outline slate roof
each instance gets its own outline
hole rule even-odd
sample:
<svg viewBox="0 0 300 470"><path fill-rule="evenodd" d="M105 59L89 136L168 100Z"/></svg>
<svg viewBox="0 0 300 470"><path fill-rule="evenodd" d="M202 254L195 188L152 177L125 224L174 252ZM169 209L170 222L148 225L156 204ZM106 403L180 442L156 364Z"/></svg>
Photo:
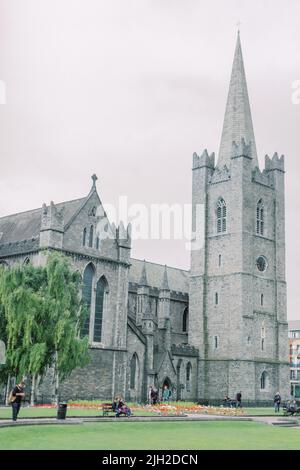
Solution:
<svg viewBox="0 0 300 470"><path fill-rule="evenodd" d="M42 207L40 208L12 215L10 215L0 218L0 245L19 242L25 240L38 239L40 231ZM55 206L60 210L64 207L65 209L64 220L65 226L71 218L84 202L86 198L81 198L74 200L60 203Z"/></svg>
<svg viewBox="0 0 300 470"><path fill-rule="evenodd" d="M167 272L168 282L170 290L177 292L188 293L189 291L189 271L184 270L167 266ZM163 283L165 267L166 266L146 261L145 263L146 269L147 279L149 286L158 288L160 289ZM130 261L131 265L129 273L129 282L139 284L141 277L144 261L132 258Z"/></svg>

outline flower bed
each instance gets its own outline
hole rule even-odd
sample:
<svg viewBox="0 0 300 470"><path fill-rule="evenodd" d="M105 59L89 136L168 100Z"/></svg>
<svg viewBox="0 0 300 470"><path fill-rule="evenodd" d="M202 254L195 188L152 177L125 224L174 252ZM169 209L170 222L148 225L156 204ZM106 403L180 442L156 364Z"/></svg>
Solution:
<svg viewBox="0 0 300 470"><path fill-rule="evenodd" d="M163 403L155 405L141 405L129 403L128 404L133 413L137 410L140 414L144 411L163 416L175 415L180 416L188 414L203 414L227 416L238 416L244 413L241 409L230 408L209 406L205 406L192 403L176 402L170 403ZM103 401L82 400L78 401L69 400L68 403L68 408L79 409L84 409L99 410ZM36 405L35 408L57 408L57 405L53 404L46 404L42 405Z"/></svg>
<svg viewBox="0 0 300 470"><path fill-rule="evenodd" d="M150 405L146 405L147 409L156 412L157 414L166 415L173 414L177 415L196 414L204 414L228 416L237 416L243 414L243 411L239 409L231 408L218 407L198 405L196 404L187 404L181 403L179 404L161 404L152 406Z"/></svg>

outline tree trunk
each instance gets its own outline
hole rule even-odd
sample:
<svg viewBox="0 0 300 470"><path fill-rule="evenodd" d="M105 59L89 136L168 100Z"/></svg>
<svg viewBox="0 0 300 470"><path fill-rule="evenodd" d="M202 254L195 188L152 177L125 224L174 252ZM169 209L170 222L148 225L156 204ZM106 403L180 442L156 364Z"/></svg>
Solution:
<svg viewBox="0 0 300 470"><path fill-rule="evenodd" d="M39 389L40 384L42 376L39 373L36 379L36 384L35 388L36 396L35 394L36 400L38 400L40 396Z"/></svg>
<svg viewBox="0 0 300 470"><path fill-rule="evenodd" d="M35 405L35 397L36 381L36 374L33 374L32 377L31 390L30 401L30 405L33 406Z"/></svg>
<svg viewBox="0 0 300 470"><path fill-rule="evenodd" d="M11 379L11 375L9 374L7 379L6 390L5 404L7 407L9 403L8 402L10 391L10 385Z"/></svg>
<svg viewBox="0 0 300 470"><path fill-rule="evenodd" d="M59 380L58 361L58 353L56 350L55 355L55 360L54 377L54 381L55 379L54 385L55 383L54 400L55 404L58 405L59 399Z"/></svg>

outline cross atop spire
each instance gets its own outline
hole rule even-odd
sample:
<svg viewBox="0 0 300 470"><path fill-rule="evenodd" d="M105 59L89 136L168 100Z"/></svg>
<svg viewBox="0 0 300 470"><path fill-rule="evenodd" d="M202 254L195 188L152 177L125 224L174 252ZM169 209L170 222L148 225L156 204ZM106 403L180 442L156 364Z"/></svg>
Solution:
<svg viewBox="0 0 300 470"><path fill-rule="evenodd" d="M97 175L95 174L94 173L91 177L91 178L93 182L92 189L96 189L96 182L98 179Z"/></svg>
<svg viewBox="0 0 300 470"><path fill-rule="evenodd" d="M237 40L233 64L229 90L226 108L219 154L218 163L218 167L229 166L232 153L232 146L233 142L240 143L243 137L247 144L251 143L251 154L253 167L258 166L257 154L250 106L244 65L239 31L238 30Z"/></svg>

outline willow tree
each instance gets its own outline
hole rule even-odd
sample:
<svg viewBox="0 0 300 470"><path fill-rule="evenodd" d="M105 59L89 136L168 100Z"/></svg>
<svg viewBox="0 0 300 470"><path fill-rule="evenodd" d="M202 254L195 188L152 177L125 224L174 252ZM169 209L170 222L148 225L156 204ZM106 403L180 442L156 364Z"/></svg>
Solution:
<svg viewBox="0 0 300 470"><path fill-rule="evenodd" d="M44 375L50 367L54 367L55 374L55 392L56 402L58 398L58 389L60 381L69 375L76 366L84 366L89 361L87 339L79 339L79 333L86 314L86 311L81 302L80 293L80 275L71 270L68 259L56 253L48 255L47 265L43 267L34 267L29 265L0 270L0 303L2 312L1 316L6 334L7 354L7 373L19 378L30 375L31 379L31 403L33 403L36 385L36 378Z"/></svg>
<svg viewBox="0 0 300 470"><path fill-rule="evenodd" d="M37 374L43 374L49 364L45 339L45 326L46 322L45 311L41 294L41 290L46 280L45 269L41 268L35 268L29 265L0 270L0 311L2 328L5 332L7 348L7 363L6 367L7 381L7 389L8 391L11 376L15 377L17 380L26 375L31 377L32 388L31 401L33 401L35 386L35 378Z"/></svg>
<svg viewBox="0 0 300 470"><path fill-rule="evenodd" d="M59 392L59 386L62 380L69 376L76 367L82 367L89 362L88 347L88 337L80 338L80 332L87 313L80 296L81 278L79 273L72 270L67 258L57 253L53 253L49 255L46 266L47 278L47 282L43 293L47 319L47 329L48 335L47 340L48 350L52 352L51 356L53 360L55 389L55 401L58 402Z"/></svg>

